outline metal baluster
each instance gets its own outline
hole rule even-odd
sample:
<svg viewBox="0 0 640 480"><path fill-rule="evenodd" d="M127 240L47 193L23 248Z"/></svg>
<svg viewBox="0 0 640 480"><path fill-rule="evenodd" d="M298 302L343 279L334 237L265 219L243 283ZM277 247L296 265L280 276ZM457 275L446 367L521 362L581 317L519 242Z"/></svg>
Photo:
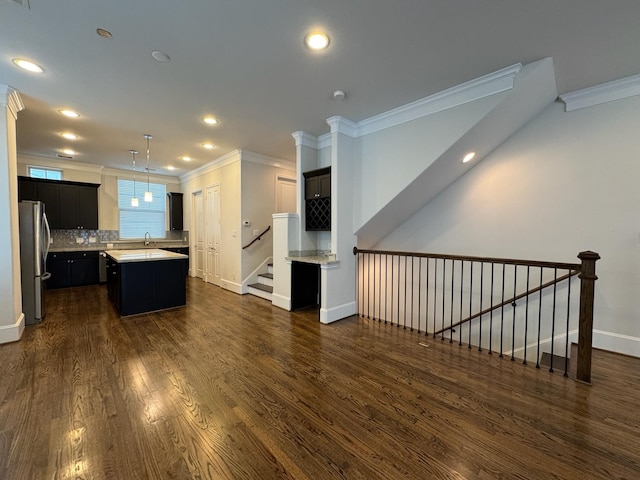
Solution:
<svg viewBox="0 0 640 480"><path fill-rule="evenodd" d="M483 310L483 295L484 273L484 262L481 262L480 281L480 302L479 311L482 312ZM480 315L479 320L479 341L478 352L482 351L482 315Z"/></svg>
<svg viewBox="0 0 640 480"><path fill-rule="evenodd" d="M403 316L403 329L406 329L407 304L407 274L408 270L407 265L407 256L405 256L404 274L405 278L404 283L404 295Z"/></svg>
<svg viewBox="0 0 640 480"><path fill-rule="evenodd" d="M526 295L525 318L524 343L524 353L523 364L526 365L527 363L527 344L528 322L529 295L530 275L530 266L527 266L527 276L526 289L527 293Z"/></svg>
<svg viewBox="0 0 640 480"><path fill-rule="evenodd" d="M379 257L380 262L379 267L379 291L378 312L378 320L380 323L382 315L381 309L382 307L382 253Z"/></svg>
<svg viewBox="0 0 640 480"><path fill-rule="evenodd" d="M396 326L399 327L400 309L400 277L401 263L401 259L399 255L398 260L398 302L397 317Z"/></svg>
<svg viewBox="0 0 640 480"><path fill-rule="evenodd" d="M452 339L453 331L453 322L454 300L454 280L455 264L455 260L452 260L451 277L451 294L450 317L450 330L449 328L450 336L450 343L453 343Z"/></svg>
<svg viewBox="0 0 640 480"><path fill-rule="evenodd" d="M388 288L388 255L386 254L384 255L385 259L385 273L384 277L385 281L385 285L384 292L385 290L384 303L384 320L386 324L387 314L387 310Z"/></svg>
<svg viewBox="0 0 640 480"><path fill-rule="evenodd" d="M422 261L422 257L419 257L418 280L418 302L417 323L418 321L417 329L417 333L420 333L420 329L421 309L421 283Z"/></svg>
<svg viewBox="0 0 640 480"><path fill-rule="evenodd" d="M542 290L538 291L539 297L539 305L538 326L537 345L536 364L536 368L540 368L539 359L540 361L540 341L541 327L542 305ZM542 286L543 276L543 267L540 267L540 279L539 286Z"/></svg>
<svg viewBox="0 0 640 480"><path fill-rule="evenodd" d="M425 310L425 336L429 335L428 334L428 320L429 298L429 261L430 261L429 257L427 257L426 264L426 287Z"/></svg>
<svg viewBox="0 0 640 480"><path fill-rule="evenodd" d="M474 262L472 261L471 260L470 267L470 278L469 301L469 317L471 317L472 313L472 305L473 283L473 266ZM471 319L468 323L469 334L468 337L468 347L470 350L471 346Z"/></svg>
<svg viewBox="0 0 640 480"><path fill-rule="evenodd" d="M489 354L492 354L492 337L493 332L492 328L493 322L493 311L494 311L493 307L494 303L493 304L494 290L494 264L492 261L491 266L491 284L490 305L491 309L490 314L490 321L489 344Z"/></svg>
<svg viewBox="0 0 640 480"><path fill-rule="evenodd" d="M445 283L446 277L446 259L443 259L443 266L442 289L442 316L441 321L442 329L444 329L445 321L444 319L445 309ZM444 330L443 330L441 334L441 340L444 340Z"/></svg>
<svg viewBox="0 0 640 480"><path fill-rule="evenodd" d="M410 331L413 331L413 322L414 294L414 268L415 258L411 256L412 260L411 265L412 266L411 271L411 299L410 320Z"/></svg>
<svg viewBox="0 0 640 480"><path fill-rule="evenodd" d="M370 283L371 277L370 273L371 267L371 257L369 253L367 253L367 317L369 320L370 316Z"/></svg>
<svg viewBox="0 0 640 480"><path fill-rule="evenodd" d="M500 326L500 348L499 357L502 358L503 356L503 338L504 316L504 305L505 283L505 272L506 266L503 262L502 267L502 283L501 287L502 293L501 317Z"/></svg>
<svg viewBox="0 0 640 480"><path fill-rule="evenodd" d="M553 373L554 348L555 332L556 303L557 277L557 268L554 268L554 274L553 297L552 323L551 341L550 366L549 372Z"/></svg>
<svg viewBox="0 0 640 480"><path fill-rule="evenodd" d="M567 307L567 319L566 328L565 351L565 363L564 376L568 377L569 348L569 336L570 314L570 309L571 287L571 283L572 277L569 276L567 280L568 284ZM571 270L568 270L569 275L571 272Z"/></svg>
<svg viewBox="0 0 640 480"><path fill-rule="evenodd" d="M389 323L393 323L393 259L394 255L391 255L391 296L389 297L391 300L391 307L389 310ZM387 319L385 318L383 323L387 323Z"/></svg>
<svg viewBox="0 0 640 480"><path fill-rule="evenodd" d="M373 296L372 294L373 306L372 319L375 320L376 292L376 281L375 283L376 275L376 255L374 252L373 257L373 276L372 274L373 282Z"/></svg>
<svg viewBox="0 0 640 480"><path fill-rule="evenodd" d="M437 331L436 326L436 318L437 310L436 312L437 302L437 270L438 262L436 257L434 260L434 293L433 298L434 296L433 305L434 303L433 311L434 339L436 336L435 332Z"/></svg>
<svg viewBox="0 0 640 480"><path fill-rule="evenodd" d="M360 291L360 260L361 254L357 253L356 256L356 303L358 311L356 315L361 316L360 305L360 300L361 296Z"/></svg>
<svg viewBox="0 0 640 480"><path fill-rule="evenodd" d="M514 353L515 347L515 334L516 312L516 301L514 300L512 303L513 310L512 327L512 342L511 357L511 361L515 361ZM515 299L517 293L517 265L514 265L514 283L513 298Z"/></svg>
<svg viewBox="0 0 640 480"><path fill-rule="evenodd" d="M461 273L460 284L461 282L460 291L460 309L459 313L460 319L461 321L463 317L462 310L463 312L463 294L464 272L464 261L461 261ZM459 328L459 346L462 346L462 325L460 325Z"/></svg>

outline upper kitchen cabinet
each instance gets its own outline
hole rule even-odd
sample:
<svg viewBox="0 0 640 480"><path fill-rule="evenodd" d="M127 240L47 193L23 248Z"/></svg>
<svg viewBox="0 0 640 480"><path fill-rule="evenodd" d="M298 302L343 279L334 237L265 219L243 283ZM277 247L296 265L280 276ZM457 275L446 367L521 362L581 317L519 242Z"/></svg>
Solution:
<svg viewBox="0 0 640 480"><path fill-rule="evenodd" d="M183 230L183 194L178 192L168 192L167 194L169 201L169 210L170 230Z"/></svg>
<svg viewBox="0 0 640 480"><path fill-rule="evenodd" d="M27 177L19 177L19 200L27 200L42 201L45 205L45 209L51 229L83 229L98 230L98 191L99 185L86 183L38 179Z"/></svg>
<svg viewBox="0 0 640 480"><path fill-rule="evenodd" d="M327 231L331 230L331 168L328 167L303 173L305 180L305 229L308 231Z"/></svg>

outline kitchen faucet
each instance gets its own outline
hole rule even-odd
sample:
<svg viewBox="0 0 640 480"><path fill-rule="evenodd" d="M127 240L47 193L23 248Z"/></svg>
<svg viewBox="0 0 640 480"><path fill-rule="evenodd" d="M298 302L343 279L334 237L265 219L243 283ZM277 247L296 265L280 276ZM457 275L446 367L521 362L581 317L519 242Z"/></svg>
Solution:
<svg viewBox="0 0 640 480"><path fill-rule="evenodd" d="M145 237L144 245L146 246L150 245L151 237L150 233L146 231L144 239Z"/></svg>

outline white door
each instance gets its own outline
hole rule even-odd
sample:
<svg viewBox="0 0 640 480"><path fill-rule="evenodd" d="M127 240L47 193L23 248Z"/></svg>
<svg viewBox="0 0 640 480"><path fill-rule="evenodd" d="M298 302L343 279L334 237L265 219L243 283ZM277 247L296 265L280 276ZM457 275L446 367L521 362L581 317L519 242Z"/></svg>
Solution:
<svg viewBox="0 0 640 480"><path fill-rule="evenodd" d="M195 232L195 266L196 276L204 280L205 278L204 262L205 258L205 235L203 207L203 194L201 190L193 194L193 206L194 218L192 222Z"/></svg>
<svg viewBox="0 0 640 480"><path fill-rule="evenodd" d="M275 202L275 213L296 213L297 208L296 205L296 180L297 179L278 175L276 177Z"/></svg>
<svg viewBox="0 0 640 480"><path fill-rule="evenodd" d="M205 199L205 207L204 211L205 223L206 258L205 263L205 280L210 283L221 286L220 275L220 241L221 237L220 220L220 185L218 184L206 188Z"/></svg>

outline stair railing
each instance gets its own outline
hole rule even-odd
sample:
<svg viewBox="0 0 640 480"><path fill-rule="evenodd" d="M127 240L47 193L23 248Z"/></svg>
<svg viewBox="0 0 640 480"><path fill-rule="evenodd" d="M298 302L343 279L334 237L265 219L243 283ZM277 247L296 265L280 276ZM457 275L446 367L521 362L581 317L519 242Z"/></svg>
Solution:
<svg viewBox="0 0 640 480"><path fill-rule="evenodd" d="M524 364L535 354L536 368L540 368L542 352L548 355L550 372L559 362L564 361L564 375L568 377L570 342L577 342L576 379L590 383L595 273L595 262L601 257L595 252L581 252L578 256L582 263L568 263L382 250L363 250L353 247L356 258L356 286L358 315L430 335L471 347L519 360ZM576 275L580 281L580 296L571 294Z"/></svg>
<svg viewBox="0 0 640 480"><path fill-rule="evenodd" d="M248 248L261 239L271 228L270 224L265 230L256 237L249 243L241 248L243 249L243 250Z"/></svg>

